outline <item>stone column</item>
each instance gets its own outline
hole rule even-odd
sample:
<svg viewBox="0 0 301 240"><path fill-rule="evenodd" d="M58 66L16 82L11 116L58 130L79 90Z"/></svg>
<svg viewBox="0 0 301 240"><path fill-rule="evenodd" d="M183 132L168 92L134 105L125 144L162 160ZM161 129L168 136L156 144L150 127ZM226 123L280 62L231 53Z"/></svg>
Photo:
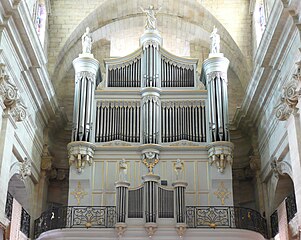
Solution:
<svg viewBox="0 0 301 240"><path fill-rule="evenodd" d="M157 222L156 224L157 218L157 199L158 193L157 195L158 189L158 182L161 178L157 175L153 174L148 174L142 177L144 181L144 189L145 195L144 199L145 219L146 223L145 224L145 228L147 232L150 237L154 234L157 228Z"/></svg>

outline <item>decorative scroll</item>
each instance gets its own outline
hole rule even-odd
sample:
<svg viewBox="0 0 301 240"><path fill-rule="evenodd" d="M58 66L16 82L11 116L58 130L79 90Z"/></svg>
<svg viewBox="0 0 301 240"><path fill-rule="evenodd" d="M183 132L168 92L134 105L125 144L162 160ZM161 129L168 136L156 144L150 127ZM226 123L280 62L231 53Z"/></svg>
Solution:
<svg viewBox="0 0 301 240"><path fill-rule="evenodd" d="M276 117L279 121L283 121L287 120L292 113L296 110L296 106L298 103L299 98L301 95L300 81L301 79L301 61L296 63L298 66L296 74L293 74L292 80L285 84L282 90L282 93L279 102L275 107L274 109Z"/></svg>
<svg viewBox="0 0 301 240"><path fill-rule="evenodd" d="M15 120L17 122L19 122L24 121L27 115L26 107L20 98L20 96L19 91L15 84L11 81L9 76L6 72L6 65L2 63L0 63L0 97L2 97L3 102L6 108L8 108L11 115Z"/></svg>
<svg viewBox="0 0 301 240"><path fill-rule="evenodd" d="M172 60L162 55L161 58L161 86L164 87L194 87L195 83L195 72L194 65L186 65Z"/></svg>
<svg viewBox="0 0 301 240"><path fill-rule="evenodd" d="M126 62L119 65L108 65L108 71L107 75L108 87L141 87L141 57L140 55Z"/></svg>
<svg viewBox="0 0 301 240"><path fill-rule="evenodd" d="M23 181L25 181L27 177L29 177L31 174L31 163L30 159L29 159L25 157L23 161L23 162L18 163L20 164L19 173L20 179Z"/></svg>
<svg viewBox="0 0 301 240"><path fill-rule="evenodd" d="M234 207L216 207L186 206L186 221L188 228L231 228L244 229L248 230L255 231L261 234L267 239L268 237L267 224L266 219L261 216L259 212L248 208Z"/></svg>
<svg viewBox="0 0 301 240"><path fill-rule="evenodd" d="M162 187L158 187L158 217L161 218L174 218L174 191L169 189L166 189Z"/></svg>
<svg viewBox="0 0 301 240"><path fill-rule="evenodd" d="M96 109L96 123L95 138L95 142L105 142L117 140L120 140L128 142L140 142L140 102L134 101L130 102L112 101L98 101Z"/></svg>
<svg viewBox="0 0 301 240"><path fill-rule="evenodd" d="M128 218L143 218L143 199L144 195L143 186L140 187L136 189L129 189L128 194Z"/></svg>
<svg viewBox="0 0 301 240"><path fill-rule="evenodd" d="M161 118L161 130L162 142L173 142L183 140L187 140L195 142L206 142L206 116L205 101L173 101L175 102L167 101L162 101Z"/></svg>

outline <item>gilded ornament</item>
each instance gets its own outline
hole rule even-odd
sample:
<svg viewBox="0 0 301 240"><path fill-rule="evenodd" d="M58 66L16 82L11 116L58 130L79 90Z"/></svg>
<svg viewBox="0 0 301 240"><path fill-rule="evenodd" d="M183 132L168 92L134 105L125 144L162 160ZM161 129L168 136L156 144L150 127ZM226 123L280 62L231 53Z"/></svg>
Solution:
<svg viewBox="0 0 301 240"><path fill-rule="evenodd" d="M81 203L81 201L88 193L84 191L84 190L81 186L81 184L79 180L76 188L75 188L73 192L69 193L74 196L74 197L77 201L77 202L78 207Z"/></svg>
<svg viewBox="0 0 301 240"><path fill-rule="evenodd" d="M229 198L229 197L231 194L225 186L223 181L221 182L220 182L219 186L216 192L214 192L214 194L217 198L221 200L221 205L225 205L225 199Z"/></svg>

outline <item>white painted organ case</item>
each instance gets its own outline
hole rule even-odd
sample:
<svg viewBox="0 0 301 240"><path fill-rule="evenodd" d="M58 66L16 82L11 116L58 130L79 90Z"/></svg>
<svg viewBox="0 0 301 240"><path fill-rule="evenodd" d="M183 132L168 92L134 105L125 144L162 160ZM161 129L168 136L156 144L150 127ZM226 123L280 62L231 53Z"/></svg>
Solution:
<svg viewBox="0 0 301 240"><path fill-rule="evenodd" d="M184 196L186 205L210 206L233 205L232 190L232 175L231 166L233 145L229 142L227 111L227 98L215 98L222 93L226 93L227 71L227 59L220 55L212 57L207 62L204 73L207 77L207 82L201 83L196 72L198 60L174 56L162 48L162 39L156 31L146 33L140 38L141 48L126 57L105 59L106 77L93 94L94 100L92 111L93 120L88 129L92 129L92 136L88 140L93 146L93 158L80 174L70 174L70 192L75 189L80 180L88 196L82 199L80 205L104 206L109 205L115 206L119 200L120 196L116 196L116 183L120 176L120 161L125 158L126 168L126 179L129 184L127 193L129 201L127 208L129 209L128 215L134 218L143 215L143 207L138 204L141 198L141 205L145 196L142 178L150 173L160 177L156 182L157 196L174 202L174 184L178 179L178 173L175 166L178 158L183 163L182 172L182 180L187 183ZM131 211L130 199L135 199L137 211ZM69 195L69 205L76 205L76 199ZM229 193L223 197L219 196L221 192ZM159 199L156 208L160 209L161 204ZM212 67L218 61L220 66ZM211 93L207 92L208 83ZM169 214L176 209L169 209Z"/></svg>

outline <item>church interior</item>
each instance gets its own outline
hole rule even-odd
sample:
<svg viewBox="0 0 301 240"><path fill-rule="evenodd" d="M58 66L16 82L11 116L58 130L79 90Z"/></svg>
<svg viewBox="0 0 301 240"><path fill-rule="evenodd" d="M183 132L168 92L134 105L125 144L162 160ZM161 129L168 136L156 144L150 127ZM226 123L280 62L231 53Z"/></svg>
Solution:
<svg viewBox="0 0 301 240"><path fill-rule="evenodd" d="M301 120L300 116L301 96L301 0L295 0L27 0L0 0L0 240L51 239L104 239L144 240L182 239L189 240L204 239L301 240Z"/></svg>

